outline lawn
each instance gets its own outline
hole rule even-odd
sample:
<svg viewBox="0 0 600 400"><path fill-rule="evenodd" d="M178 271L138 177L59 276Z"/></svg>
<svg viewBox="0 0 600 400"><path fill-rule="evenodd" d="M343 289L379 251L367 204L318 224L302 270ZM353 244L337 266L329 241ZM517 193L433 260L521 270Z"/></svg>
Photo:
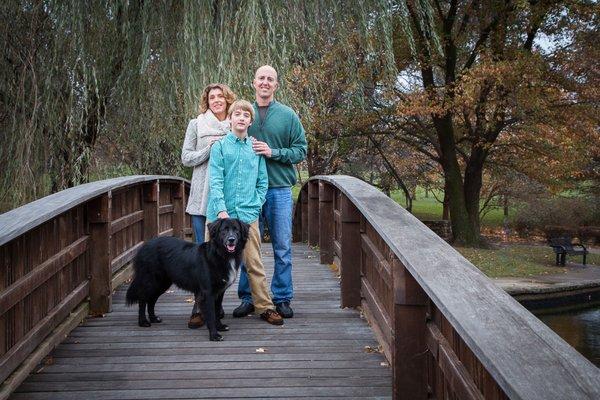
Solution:
<svg viewBox="0 0 600 400"><path fill-rule="evenodd" d="M419 187L416 194L416 200L413 200L413 214L421 220L437 220L441 219L442 213L442 205L431 193L426 198L424 189ZM503 211L502 207L493 207L483 218L481 222L483 227L501 227L503 222ZM405 208L405 198L403 192L399 190L391 191L391 198ZM442 193L436 193L438 198L442 198ZM512 210L509 207L509 218Z"/></svg>
<svg viewBox="0 0 600 400"><path fill-rule="evenodd" d="M555 256L551 248L544 246L511 245L500 249L479 249L459 247L455 247L462 255L470 261L489 277L528 277L536 275L553 274L566 272L566 269L555 265ZM588 254L587 259L587 264L600 265L600 254ZM567 257L567 261L581 262L581 256Z"/></svg>

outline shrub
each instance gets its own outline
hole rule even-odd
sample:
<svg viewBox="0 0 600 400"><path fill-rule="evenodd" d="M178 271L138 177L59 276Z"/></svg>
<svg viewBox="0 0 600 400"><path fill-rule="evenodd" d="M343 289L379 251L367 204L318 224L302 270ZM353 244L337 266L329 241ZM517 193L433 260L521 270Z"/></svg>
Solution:
<svg viewBox="0 0 600 400"><path fill-rule="evenodd" d="M552 225L548 225L544 227L544 232L546 239L561 237L573 237L578 236L578 232L576 228L569 227L565 226Z"/></svg>
<svg viewBox="0 0 600 400"><path fill-rule="evenodd" d="M554 197L548 198L535 199L523 204L517 211L513 219L513 225L520 237L527 236L534 232L544 232L546 236L564 232L565 235L578 236L578 227L597 219L596 205L589 199L581 197L570 198L564 197Z"/></svg>
<svg viewBox="0 0 600 400"><path fill-rule="evenodd" d="M578 235L579 239L583 242L595 244L600 244L600 226L584 226L579 228Z"/></svg>

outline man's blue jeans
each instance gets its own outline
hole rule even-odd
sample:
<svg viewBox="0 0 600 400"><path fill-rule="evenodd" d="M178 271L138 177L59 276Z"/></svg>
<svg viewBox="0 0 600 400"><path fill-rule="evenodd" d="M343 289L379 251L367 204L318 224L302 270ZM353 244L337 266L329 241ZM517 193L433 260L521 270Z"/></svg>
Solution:
<svg viewBox="0 0 600 400"><path fill-rule="evenodd" d="M272 300L274 304L291 301L293 297L292 268L292 253L291 249L292 235L292 213L293 201L290 187L268 188L260 220L261 237L265 222L268 226L274 254L274 274L271 281ZM238 288L238 296L243 302L252 303L252 299L246 269L242 265Z"/></svg>

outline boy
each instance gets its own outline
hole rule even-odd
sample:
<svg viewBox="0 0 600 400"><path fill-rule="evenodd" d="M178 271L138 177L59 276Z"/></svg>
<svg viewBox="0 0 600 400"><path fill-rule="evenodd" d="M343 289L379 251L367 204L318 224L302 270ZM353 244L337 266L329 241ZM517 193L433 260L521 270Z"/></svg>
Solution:
<svg viewBox="0 0 600 400"><path fill-rule="evenodd" d="M264 267L260 253L260 238L258 220L268 187L268 179L265 160L263 156L256 155L252 147L252 141L248 136L247 130L254 118L254 110L252 104L240 99L230 106L228 116L231 121L231 131L225 137L214 144L211 149L209 165L209 198L207 210L207 220L213 221L219 218L237 218L250 225L249 237L244 250L244 260L249 279L254 306L262 319L273 325L283 325L283 319L276 311L268 290Z"/></svg>

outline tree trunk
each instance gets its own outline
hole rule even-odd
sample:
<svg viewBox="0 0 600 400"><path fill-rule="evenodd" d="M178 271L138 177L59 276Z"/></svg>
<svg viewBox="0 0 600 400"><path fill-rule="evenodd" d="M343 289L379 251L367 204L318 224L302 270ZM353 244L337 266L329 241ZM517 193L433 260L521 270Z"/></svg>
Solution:
<svg viewBox="0 0 600 400"><path fill-rule="evenodd" d="M446 190L449 196L449 208L454 242L468 246L477 246L480 242L480 237L477 225L473 223L468 212L460 166L457 159L451 115L447 114L445 116L433 119L440 145L442 168L443 166Z"/></svg>
<svg viewBox="0 0 600 400"><path fill-rule="evenodd" d="M480 230L480 216L479 212L480 206L480 197L482 185L483 164L486 155L482 152L474 149L465 170L464 185L465 205L473 229L479 236Z"/></svg>
<svg viewBox="0 0 600 400"><path fill-rule="evenodd" d="M442 219L445 220L450 220L449 209L449 194L447 186L445 183L444 188L444 193L442 215Z"/></svg>

